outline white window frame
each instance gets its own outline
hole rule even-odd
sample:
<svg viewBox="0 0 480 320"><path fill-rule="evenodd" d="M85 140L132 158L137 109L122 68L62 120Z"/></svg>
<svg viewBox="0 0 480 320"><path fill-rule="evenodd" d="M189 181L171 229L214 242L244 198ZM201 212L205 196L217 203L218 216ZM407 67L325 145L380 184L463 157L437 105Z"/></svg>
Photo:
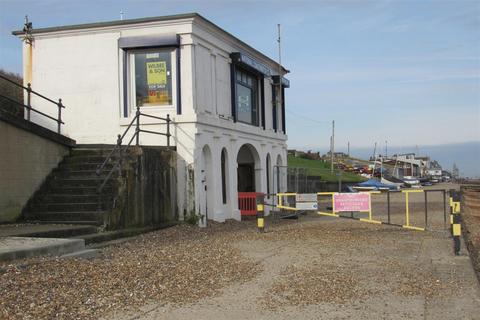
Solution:
<svg viewBox="0 0 480 320"><path fill-rule="evenodd" d="M171 78L172 86L172 104L168 105L140 106L141 111L154 115L165 116L167 113L172 114L176 113L177 99L177 76L178 78L177 65L176 48L172 47L151 47L153 48L137 49L128 49L126 56L127 61L126 65L128 69L123 71L127 73L127 84L126 84L129 118L133 117L136 111L136 102L135 89L136 85L135 80L135 63L134 54L139 53L153 53L161 51L166 52L170 52L171 66L171 70L172 74Z"/></svg>

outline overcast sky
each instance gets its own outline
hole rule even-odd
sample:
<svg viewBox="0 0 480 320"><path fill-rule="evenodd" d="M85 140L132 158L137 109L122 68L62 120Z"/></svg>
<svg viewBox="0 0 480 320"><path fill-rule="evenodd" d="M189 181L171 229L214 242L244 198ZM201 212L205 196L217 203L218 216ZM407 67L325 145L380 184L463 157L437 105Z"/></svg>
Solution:
<svg viewBox="0 0 480 320"><path fill-rule="evenodd" d="M336 143L341 149L350 141L352 147L371 147L375 141L383 144L386 139L390 145L429 145L480 140L480 1L237 1L215 1L85 0L81 1L53 0L22 1L0 0L0 68L21 73L21 43L10 32L22 28L24 14L28 14L35 28L82 23L117 20L122 9L127 18L134 18L192 12L197 12L272 58L277 59L276 24L281 23L283 31L283 63L290 71L291 88L287 92L287 128L289 136L289 147L312 148L329 146L331 119L336 120Z"/></svg>

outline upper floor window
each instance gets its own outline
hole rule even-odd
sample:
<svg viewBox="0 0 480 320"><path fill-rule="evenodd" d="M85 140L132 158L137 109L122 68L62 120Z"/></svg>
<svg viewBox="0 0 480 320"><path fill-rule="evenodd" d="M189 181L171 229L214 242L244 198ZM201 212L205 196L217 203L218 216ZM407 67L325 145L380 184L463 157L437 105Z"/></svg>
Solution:
<svg viewBox="0 0 480 320"><path fill-rule="evenodd" d="M133 108L137 106L149 107L174 106L175 89L174 82L175 64L171 62L174 60L174 50L170 49L147 49L145 50L131 50L128 52L130 76L129 97L130 104Z"/></svg>
<svg viewBox="0 0 480 320"><path fill-rule="evenodd" d="M259 122L258 101L258 81L257 77L253 74L243 70L244 69L237 68L236 71L235 76L237 116L238 121L253 125L258 126Z"/></svg>

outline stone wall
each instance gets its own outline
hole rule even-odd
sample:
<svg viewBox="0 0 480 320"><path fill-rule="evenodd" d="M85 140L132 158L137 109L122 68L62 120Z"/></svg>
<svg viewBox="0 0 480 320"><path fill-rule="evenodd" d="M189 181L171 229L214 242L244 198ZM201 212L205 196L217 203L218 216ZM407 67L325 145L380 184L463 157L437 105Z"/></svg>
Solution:
<svg viewBox="0 0 480 320"><path fill-rule="evenodd" d="M24 206L28 200L39 187L47 176L58 164L69 151L69 146L75 145L74 141L27 121L12 117L0 111L0 222L15 222L20 215Z"/></svg>

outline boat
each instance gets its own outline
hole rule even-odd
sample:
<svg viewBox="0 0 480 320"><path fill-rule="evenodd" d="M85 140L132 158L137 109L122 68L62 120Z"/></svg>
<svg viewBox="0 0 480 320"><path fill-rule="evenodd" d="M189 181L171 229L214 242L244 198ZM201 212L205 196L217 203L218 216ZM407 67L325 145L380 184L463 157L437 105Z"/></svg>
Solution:
<svg viewBox="0 0 480 320"><path fill-rule="evenodd" d="M402 180L405 184L409 186L409 187L416 188L420 187L420 180L416 178L412 177L404 177Z"/></svg>
<svg viewBox="0 0 480 320"><path fill-rule="evenodd" d="M382 177L380 181L384 184L386 185L393 186L397 189L395 190L399 190L404 186L404 182L400 180L393 177L387 177L389 178Z"/></svg>
<svg viewBox="0 0 480 320"><path fill-rule="evenodd" d="M351 187L350 190L360 191L381 191L398 190L398 187L394 185L385 184L376 179L373 178L363 182Z"/></svg>

